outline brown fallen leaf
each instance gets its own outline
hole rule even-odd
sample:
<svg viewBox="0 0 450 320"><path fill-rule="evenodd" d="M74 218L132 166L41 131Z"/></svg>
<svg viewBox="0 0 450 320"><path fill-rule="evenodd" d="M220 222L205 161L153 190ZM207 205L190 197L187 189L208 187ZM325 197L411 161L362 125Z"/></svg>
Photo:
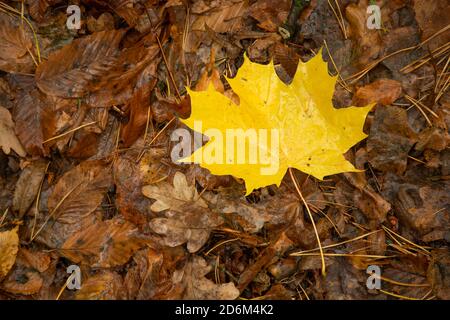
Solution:
<svg viewBox="0 0 450 320"><path fill-rule="evenodd" d="M449 193L448 194L449 185L448 181L430 181L424 180L421 176L417 177L411 177L409 170L405 177L389 173L385 176L382 186L382 195L392 203L399 224L406 235L411 238L413 233L418 240L428 242L450 238L450 234Z"/></svg>
<svg viewBox="0 0 450 320"><path fill-rule="evenodd" d="M143 147L143 139L139 139L134 145L135 149L131 149L119 157L114 163L113 172L114 180L116 187L116 206L120 213L124 218L140 227L147 224L147 211L151 204L151 200L142 194L142 187L146 181L147 175L150 175L150 179L154 181L160 177L156 177L160 172L162 168L160 161L161 157L164 153L161 149L155 148L150 149L142 159L141 164L145 169L140 166L136 166L136 161Z"/></svg>
<svg viewBox="0 0 450 320"><path fill-rule="evenodd" d="M249 15L258 21L258 26L263 29L269 32L278 32L278 27L282 25L287 19L290 8L292 1L286 0L277 1L277 6L272 5L275 4L270 0L264 0L262 1L258 1L252 4L249 9Z"/></svg>
<svg viewBox="0 0 450 320"><path fill-rule="evenodd" d="M263 228L265 223L269 221L272 217L263 206L256 206L248 203L244 196L243 197L242 192L229 190L230 191L218 189L223 192L218 194L210 193L204 193L202 197L207 200L213 210L219 212L239 226L246 232L253 233L257 233Z"/></svg>
<svg viewBox="0 0 450 320"><path fill-rule="evenodd" d="M425 275L414 273L413 272L400 269L404 267L400 265L398 269L386 267L382 268L382 276L386 278L394 281L398 283L410 284L410 286L392 284L386 281L382 281L382 288L386 291L405 296L415 299L421 299L430 292L430 287L427 282Z"/></svg>
<svg viewBox="0 0 450 320"><path fill-rule="evenodd" d="M48 206L49 210L58 221L64 223L69 223L93 212L100 204L107 190L111 186L112 182L108 166L100 161L85 161L64 174L58 181L53 191L48 200Z"/></svg>
<svg viewBox="0 0 450 320"><path fill-rule="evenodd" d="M106 221L100 221L70 236L60 248L61 254L75 263L83 263L98 268L108 268L122 265L128 261L133 254L145 244L147 240L140 236L136 227L132 224L124 220L120 217L116 217Z"/></svg>
<svg viewBox="0 0 450 320"><path fill-rule="evenodd" d="M86 22L87 27L89 31L93 33L95 32L99 32L103 31L112 30L114 29L114 18L110 13L106 12L103 12L97 19L93 16L89 16Z"/></svg>
<svg viewBox="0 0 450 320"><path fill-rule="evenodd" d="M20 16L9 15L3 12L0 12L0 37L2 40L0 43L0 70L8 72L20 72L27 73L32 72L34 68L34 64L29 52L34 52L32 42L32 34L27 24L22 22Z"/></svg>
<svg viewBox="0 0 450 320"><path fill-rule="evenodd" d="M29 12L32 18L37 21L40 22L44 20L47 9L52 5L62 2L62 0L27 0Z"/></svg>
<svg viewBox="0 0 450 320"><path fill-rule="evenodd" d="M205 25L206 25L217 33L232 32L237 32L243 28L244 20L244 15L246 12L248 5L246 1L234 0L221 0L213 2L201 0L194 3L191 9L193 16L191 28L192 31L205 31Z"/></svg>
<svg viewBox="0 0 450 320"><path fill-rule="evenodd" d="M156 199L156 202L149 208L155 212L160 212L169 209L175 211L180 211L183 205L190 202L195 202L198 207L207 208L207 204L203 199L199 197L198 193L194 185L189 185L184 174L180 172L176 172L173 179L173 186L167 182L163 182L156 185L149 185L142 187L142 193L149 198Z"/></svg>
<svg viewBox="0 0 450 320"><path fill-rule="evenodd" d="M428 267L427 276L428 280L432 285L433 290L436 295L439 299L446 300L450 300L450 254L446 248L440 248L432 251L432 260Z"/></svg>
<svg viewBox="0 0 450 320"><path fill-rule="evenodd" d="M47 253L41 251L28 249L23 247L20 250L18 254L18 259L24 260L21 262L36 270L41 273L46 271L50 267L51 259L50 255Z"/></svg>
<svg viewBox="0 0 450 320"><path fill-rule="evenodd" d="M376 169L383 171L394 171L400 174L404 172L406 168L409 151L417 140L417 134L413 131L408 122L406 110L398 107L391 106L376 108L374 121L371 127L369 136L367 142L367 150L370 164Z"/></svg>
<svg viewBox="0 0 450 320"><path fill-rule="evenodd" d="M92 276L88 278L82 282L82 286L80 290L76 292L75 299L80 300L113 300L124 299L126 298L123 292L123 281L121 276L117 273L112 271L106 270L102 270L101 272Z"/></svg>
<svg viewBox="0 0 450 320"><path fill-rule="evenodd" d="M416 19L422 31L422 40L425 40L432 36L439 31L448 26L448 13L450 9L450 3L446 0L435 0L431 1L421 0L414 0L413 5ZM450 37L449 32L445 32L440 35L429 42L428 44L431 50L432 50L449 41L450 41Z"/></svg>
<svg viewBox="0 0 450 320"><path fill-rule="evenodd" d="M263 250L252 264L243 272L241 274L239 278L238 288L241 293L245 288L254 280L258 273L270 263L275 263L278 259L278 257L283 256L286 251L292 247L293 243L286 235L284 232L283 232L268 247Z"/></svg>
<svg viewBox="0 0 450 320"><path fill-rule="evenodd" d="M164 244L171 247L175 247L187 243L188 252L192 253L196 252L208 241L210 233L213 229L223 223L223 219L216 213L211 211L211 210L200 207L195 204L187 204L179 208L180 212L169 210L165 213L166 217L152 219L149 223L151 229L155 232L164 236Z"/></svg>
<svg viewBox="0 0 450 320"><path fill-rule="evenodd" d="M38 230L42 229L37 238L41 242L52 248L60 248L69 237L92 224L97 220L96 216L92 214L101 203L106 192L112 183L112 178L110 174L110 168L101 161L85 161L65 173L58 181L48 199L48 213Z"/></svg>
<svg viewBox="0 0 450 320"><path fill-rule="evenodd" d="M148 75L155 75L159 60L159 48L155 43L154 34L150 33L135 45L121 50L119 46L126 30L101 31L78 39L58 50L50 54L48 60L39 65L35 75L37 86L45 93L51 96L66 98L81 98L86 96L85 103L94 107L107 107L124 104L132 97L133 90L147 84Z"/></svg>
<svg viewBox="0 0 450 320"><path fill-rule="evenodd" d="M10 153L11 149L15 151L19 156L24 157L26 156L26 152L21 144L14 131L14 123L12 119L11 115L8 110L0 106L0 147L6 155Z"/></svg>
<svg viewBox="0 0 450 320"><path fill-rule="evenodd" d="M22 268L16 270L1 284L0 288L5 291L13 294L24 295L32 295L38 293L42 287L44 281L37 271L27 271Z"/></svg>
<svg viewBox="0 0 450 320"><path fill-rule="evenodd" d="M15 262L19 246L18 227L16 227L11 230L0 232L0 279L4 277L9 271L11 269Z"/></svg>
<svg viewBox="0 0 450 320"><path fill-rule="evenodd" d="M50 145L43 143L48 139L52 138L56 130L56 122L54 110L54 103L37 89L25 89L20 92L18 100L13 112L14 121L16 122L16 133L19 139L29 154L34 155L48 155Z"/></svg>
<svg viewBox="0 0 450 320"><path fill-rule="evenodd" d="M159 270L162 266L164 258L162 253L152 248L145 248L135 253L132 260L136 264L129 268L124 280L124 285L126 288L129 299L135 299L144 300L151 299L158 290L158 287L164 287L159 284Z"/></svg>
<svg viewBox="0 0 450 320"><path fill-rule="evenodd" d="M149 84L145 85L137 90L129 102L126 107L127 112L129 112L129 120L123 127L121 131L121 138L125 147L129 147L143 134L146 127L148 121L151 121L151 114L149 110L150 106L150 95L156 83L156 79Z"/></svg>
<svg viewBox="0 0 450 320"><path fill-rule="evenodd" d="M382 197L381 195L374 191L367 181L363 173L345 173L344 176L346 178L339 181L336 186L337 187L334 193L335 198L337 202L350 206L354 206L361 210L370 221L374 223L374 228L385 221L387 213L391 210L391 204Z"/></svg>
<svg viewBox="0 0 450 320"><path fill-rule="evenodd" d="M380 79L375 81L368 85L358 88L353 98L353 104L360 107L364 106L370 103L379 103L382 105L387 105L391 104L399 98L402 92L402 87L400 82L394 80L388 79Z"/></svg>
<svg viewBox="0 0 450 320"><path fill-rule="evenodd" d="M110 71L111 67L115 62L119 53L118 46L124 34L124 30L114 30L110 31L103 31L75 40L70 44L51 54L48 59L40 64L37 69L35 76L38 88L47 94L62 97L82 97L86 94L90 84L94 82L100 82L100 80L106 73Z"/></svg>
<svg viewBox="0 0 450 320"><path fill-rule="evenodd" d="M239 297L239 291L232 282L221 284L216 284L212 281L206 278L205 275L209 273L212 268L202 257L194 256L185 264L184 269L177 270L173 273L172 280L175 286L180 287L180 291L181 295L177 298L185 300L232 300Z"/></svg>
<svg viewBox="0 0 450 320"><path fill-rule="evenodd" d="M321 284L318 288L324 296L319 299L344 300L355 300L368 299L367 287L366 286L367 275L363 272L361 272L355 268L343 257L337 257L332 260L333 263L327 267L327 272L326 277L317 276Z"/></svg>
<svg viewBox="0 0 450 320"><path fill-rule="evenodd" d="M14 192L13 207L14 211L18 212L19 218L22 218L30 207L33 202L36 198L39 188L44 177L47 164L46 160L38 160L33 162L22 171L18 181Z"/></svg>
<svg viewBox="0 0 450 320"><path fill-rule="evenodd" d="M175 299L179 298L180 292L182 288L173 285L172 280L172 275L175 270L186 263L186 252L182 247L168 248L163 248L150 246L137 252L133 257L134 265L129 268L124 280L124 285L127 290L129 299L150 300L148 299L156 300Z"/></svg>
<svg viewBox="0 0 450 320"><path fill-rule="evenodd" d="M349 32L350 30L350 36L355 42L358 49L359 57L359 64L363 66L367 65L372 60L378 57L381 50L381 39L378 30L371 30L367 28L367 17L366 13L369 5L369 0L361 0L358 4L352 3L347 6L345 10L345 15L350 25Z"/></svg>

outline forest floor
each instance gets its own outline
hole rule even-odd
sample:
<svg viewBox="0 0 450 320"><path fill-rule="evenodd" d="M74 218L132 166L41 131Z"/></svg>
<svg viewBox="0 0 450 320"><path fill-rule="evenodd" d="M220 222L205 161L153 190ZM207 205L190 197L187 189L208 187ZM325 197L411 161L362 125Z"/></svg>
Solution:
<svg viewBox="0 0 450 320"><path fill-rule="evenodd" d="M450 38L449 3L445 0L391 0L387 1L313 0L298 10L290 4L300 5L306 1L271 0L109 0L79 0L74 11L67 13L67 1L57 0L0 1L0 299L317 299L450 299L450 154L449 147L450 103ZM196 164L173 163L171 134L178 128L187 128L180 120L189 116L192 107L186 87L202 90L211 82L222 85L227 93L231 90L225 77L234 77L243 63L245 52L251 61L266 64L273 60L278 77L289 84L300 60L306 62L321 51L331 75L339 75L332 104L337 108L377 103L366 119L364 130L368 137L354 146L344 155L360 172L335 174L321 181L296 169L286 174L279 187L273 185L257 189L246 197L244 181L231 176L217 176ZM367 288L368 266L379 266L382 287ZM368 6L381 8L380 28L368 29ZM72 265L80 267L81 290L70 290L77 279L66 271ZM80 28L68 28L76 22L76 8L80 8Z"/></svg>

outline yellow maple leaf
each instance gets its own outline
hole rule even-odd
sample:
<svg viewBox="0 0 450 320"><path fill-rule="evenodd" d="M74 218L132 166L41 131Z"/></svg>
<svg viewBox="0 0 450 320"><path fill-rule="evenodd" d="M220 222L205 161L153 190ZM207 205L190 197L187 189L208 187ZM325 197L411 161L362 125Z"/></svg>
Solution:
<svg viewBox="0 0 450 320"><path fill-rule="evenodd" d="M362 130L367 114L374 105L336 109L332 106L332 98L337 78L328 75L327 64L321 59L321 52L307 63L299 62L295 77L290 85L282 82L275 72L273 62L267 65L253 63L245 56L244 63L234 78L226 78L232 89L239 96L240 104L236 105L228 98L215 90L211 84L206 91L193 91L188 89L191 99L192 112L189 118L182 121L192 129L208 137L209 141L190 156L179 161L198 163L215 175L231 175L245 179L247 194L258 188L273 184L279 186L284 175L289 167L296 168L321 180L325 176L344 172L359 171L344 158L343 154L356 143L367 137Z"/></svg>

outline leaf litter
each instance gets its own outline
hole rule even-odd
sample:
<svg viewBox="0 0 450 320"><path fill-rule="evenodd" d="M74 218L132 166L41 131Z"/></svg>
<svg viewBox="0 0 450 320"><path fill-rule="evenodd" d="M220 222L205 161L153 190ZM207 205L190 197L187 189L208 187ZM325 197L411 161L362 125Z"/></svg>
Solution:
<svg viewBox="0 0 450 320"><path fill-rule="evenodd" d="M296 16L291 13L291 1L133 1L128 4L80 1L84 22L79 30L67 30L65 8L58 0L24 2L23 9L17 1L0 1L0 218L0 299L21 299L449 299L449 156L449 32L446 1L391 1L381 4L382 29L367 30L367 1L312 1ZM261 177L254 167L173 162L171 155L176 143L172 138L177 129L192 130L195 118L225 130L238 123L241 128L281 128L289 133L280 140L283 156L276 179ZM82 290L66 290L67 266L77 263L82 271ZM367 290L367 266L377 264L382 268L382 290ZM329 150L340 163L330 166L321 150ZM358 118L337 115L346 115L351 110ZM199 153L212 141L194 151ZM349 125L354 131L340 130Z"/></svg>

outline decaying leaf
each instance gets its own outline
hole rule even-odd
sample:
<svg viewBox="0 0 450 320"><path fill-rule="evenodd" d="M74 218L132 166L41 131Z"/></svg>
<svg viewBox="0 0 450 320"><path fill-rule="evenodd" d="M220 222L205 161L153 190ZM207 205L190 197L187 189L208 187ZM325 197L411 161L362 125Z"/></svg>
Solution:
<svg viewBox="0 0 450 320"><path fill-rule="evenodd" d="M147 197L158 200L151 206L151 211L160 212L169 209L171 210L180 211L183 205L189 202L195 202L200 207L207 208L205 201L201 198L199 198L195 185L189 186L185 174L178 172L174 175L173 182L173 186L166 182L159 183L158 185L147 185L142 188L142 193Z"/></svg>
<svg viewBox="0 0 450 320"><path fill-rule="evenodd" d="M45 174L45 170L47 166L47 162L43 160L39 160L34 162L24 169L21 174L17 182L14 194L13 205L13 210L18 212L20 218L24 216L24 215L31 205L36 198L40 185Z"/></svg>
<svg viewBox="0 0 450 320"><path fill-rule="evenodd" d="M110 168L101 161L85 161L70 170L60 177L48 199L48 214L52 216L50 222L43 229L37 239L41 242L53 248L60 248L69 237L95 223L98 219L93 213L101 203L106 193L112 182L112 178L109 173ZM44 218L49 219L48 215Z"/></svg>
<svg viewBox="0 0 450 320"><path fill-rule="evenodd" d="M391 104L401 96L402 90L401 84L397 81L388 79L380 79L375 81L368 85L358 88L358 89L353 97L353 103L358 106L362 106L375 102L379 103L383 105L387 105Z"/></svg>
<svg viewBox="0 0 450 320"><path fill-rule="evenodd" d="M193 253L197 251L207 242L212 229L222 224L223 220L218 214L207 209L195 205L189 204L179 208L180 212L170 210L165 213L166 217L152 219L149 224L153 231L164 236L164 243L171 247L178 246L187 243L187 247L189 252Z"/></svg>
<svg viewBox="0 0 450 320"><path fill-rule="evenodd" d="M13 116L16 123L16 132L19 139L29 154L34 155L47 155L49 152L49 145L43 143L48 139L52 138L56 129L56 123L54 109L54 102L52 101L37 89L22 90L13 113Z"/></svg>
<svg viewBox="0 0 450 320"><path fill-rule="evenodd" d="M434 291L438 298L445 300L450 300L450 255L447 249L437 249L432 251L432 261L429 266L427 273L427 277L432 285Z"/></svg>
<svg viewBox="0 0 450 320"><path fill-rule="evenodd" d="M85 161L71 170L65 173L58 181L48 201L48 207L50 211L54 215L55 219L63 223L68 223L79 220L81 217L86 216L93 212L99 205L103 198L105 193L112 182L108 167L100 161Z"/></svg>
<svg viewBox="0 0 450 320"><path fill-rule="evenodd" d="M417 137L416 133L412 130L408 122L406 111L398 107L390 106L377 108L375 112L375 117L374 122L371 127L371 133L367 142L367 150L371 164L378 170L387 171L391 170L402 174L406 168L408 153L416 141Z"/></svg>
<svg viewBox="0 0 450 320"><path fill-rule="evenodd" d="M194 255L185 265L183 269L174 272L172 280L174 284L182 287L182 292L181 299L190 300L231 300L239 297L239 291L233 283L220 284L216 284L205 277L212 269L203 258Z"/></svg>
<svg viewBox="0 0 450 320"><path fill-rule="evenodd" d="M19 246L18 227L16 227L9 231L0 232L0 278L4 277L9 271L14 264L18 250Z"/></svg>
<svg viewBox="0 0 450 320"><path fill-rule="evenodd" d="M437 32L448 26L448 13L450 9L450 4L445 0L435 0L431 2L424 0L415 0L413 3L417 21L422 31L422 40L425 40L433 36L434 39L429 43L430 49L434 49L450 40L449 32L445 32L435 37L434 36Z"/></svg>
<svg viewBox="0 0 450 320"><path fill-rule="evenodd" d="M5 291L13 294L28 295L32 295L38 293L41 288L43 284L43 280L39 273L35 271L27 271L20 268L17 273L13 274L6 279L1 285L1 289Z"/></svg>
<svg viewBox="0 0 450 320"><path fill-rule="evenodd" d="M25 263L30 267L36 270L41 273L46 271L50 266L51 260L50 255L47 253L36 250L31 250L24 247L22 247L19 252L18 257L23 260L23 263Z"/></svg>
<svg viewBox="0 0 450 320"><path fill-rule="evenodd" d="M123 30L114 30L98 32L83 38L75 40L70 44L64 47L50 56L48 60L40 64L36 72L36 81L39 89L48 94L63 97L82 97L87 91L91 83L97 81L109 71L116 61L118 53L118 45L123 36Z"/></svg>
<svg viewBox="0 0 450 320"><path fill-rule="evenodd" d="M350 3L345 9L345 15L350 25L350 35L355 41L356 47L358 48L359 62L361 65L365 65L377 57L381 50L381 38L378 30L366 28L368 19L367 13L367 9L369 5L369 0L362 0L357 3Z"/></svg>
<svg viewBox="0 0 450 320"><path fill-rule="evenodd" d="M21 18L18 16L9 15L3 12L0 12L0 39L3 39L0 43L0 70L8 72L24 72L24 73L32 71L34 67L33 61L29 52L34 52L32 42L32 35L27 23L21 23Z"/></svg>
<svg viewBox="0 0 450 320"><path fill-rule="evenodd" d="M0 147L6 154L10 153L11 149L15 151L19 156L24 157L26 153L20 142L14 132L14 123L12 119L11 115L8 110L0 106Z"/></svg>
<svg viewBox="0 0 450 320"><path fill-rule="evenodd" d="M123 282L122 277L118 273L111 271L105 270L86 279L83 283L82 287L76 294L75 298L78 300L109 300L125 298L123 291Z"/></svg>
<svg viewBox="0 0 450 320"><path fill-rule="evenodd" d="M272 218L265 208L260 208L262 207L249 204L241 194L237 195L229 194L226 196L220 196L209 193L205 193L203 196L211 205L214 210L220 212L239 225L247 232L256 233L260 231L264 226L264 224Z"/></svg>
<svg viewBox="0 0 450 320"><path fill-rule="evenodd" d="M145 244L145 239L138 235L137 228L132 224L118 217L111 220L98 222L83 230L74 234L66 240L60 249L62 254L73 262L87 264L94 267L108 268L125 264L135 252Z"/></svg>
<svg viewBox="0 0 450 320"><path fill-rule="evenodd" d="M279 149L269 151L268 142L270 138L260 139L247 139L241 143L248 144L250 150L257 150L258 155L264 155L274 163L278 162L279 166L270 172L261 161L251 165L247 157L243 164L237 161L237 147L232 154L226 155L227 144L234 143L234 138L226 139L215 136L204 146L182 161L199 163L203 167L209 169L213 174L222 175L230 174L245 180L248 194L257 188L273 184L279 185L288 167L297 168L320 179L325 176L347 171L358 171L342 156L350 147L366 137L362 130L366 116L372 106L360 108L352 107L336 110L331 103L337 77L329 76L326 63L322 62L321 53L306 63L300 62L292 84L286 85L276 75L272 61L269 65L261 65L250 62L246 56L243 64L235 78L227 79L233 90L240 97L240 105L236 105L230 100L210 86L207 91L199 92L188 90L191 97L192 111L190 118L182 121L193 130L199 130L203 135L209 129L219 130L222 137L226 137L226 130L266 129L269 137L274 131L279 133ZM197 128L195 122L202 122L201 128ZM276 145L273 138L271 147Z"/></svg>

